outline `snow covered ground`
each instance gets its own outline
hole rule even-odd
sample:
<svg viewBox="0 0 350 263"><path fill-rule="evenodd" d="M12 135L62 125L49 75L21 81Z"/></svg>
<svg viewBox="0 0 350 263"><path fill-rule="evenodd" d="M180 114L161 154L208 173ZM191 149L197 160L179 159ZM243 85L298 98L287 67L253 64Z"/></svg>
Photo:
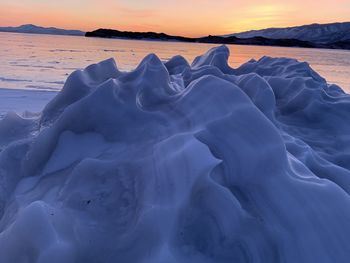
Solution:
<svg viewBox="0 0 350 263"><path fill-rule="evenodd" d="M39 262L263 262L350 262L350 97L335 85L330 85L307 64L285 58L276 59L265 57L257 61L251 60L235 70L228 66L229 51L224 45L210 50L190 65L182 56L176 56L164 64L156 55L147 55L135 70L128 72L119 72L113 59L94 64L69 76L62 91L45 107L41 115L22 118L12 112L0 122L0 249L1 262Z"/></svg>
<svg viewBox="0 0 350 263"><path fill-rule="evenodd" d="M51 91L28 90L4 89L0 89L0 120L9 112L16 112L21 115L26 112L39 113L44 107L58 92Z"/></svg>

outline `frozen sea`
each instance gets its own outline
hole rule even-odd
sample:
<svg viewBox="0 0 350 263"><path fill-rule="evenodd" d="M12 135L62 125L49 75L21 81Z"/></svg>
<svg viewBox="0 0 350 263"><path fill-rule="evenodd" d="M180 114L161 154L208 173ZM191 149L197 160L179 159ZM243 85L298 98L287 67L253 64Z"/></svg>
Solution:
<svg viewBox="0 0 350 263"><path fill-rule="evenodd" d="M37 112L62 88L68 75L77 69L81 69L91 64L111 57L115 59L119 68L123 70L129 70L133 68L149 53L155 53L161 60L167 60L178 53L185 57L188 61L192 61L196 56L203 53L214 45L208 44L200 44L173 42L143 41L92 38L65 36L7 33L0 33L0 116L9 111L20 113L24 111ZM230 53L229 64L233 67L237 67L253 58L258 59L264 55L274 57L289 57L308 62L311 66L315 70L329 82L336 84L343 88L346 92L350 92L350 52L342 50L310 49L294 48L250 46L229 45Z"/></svg>

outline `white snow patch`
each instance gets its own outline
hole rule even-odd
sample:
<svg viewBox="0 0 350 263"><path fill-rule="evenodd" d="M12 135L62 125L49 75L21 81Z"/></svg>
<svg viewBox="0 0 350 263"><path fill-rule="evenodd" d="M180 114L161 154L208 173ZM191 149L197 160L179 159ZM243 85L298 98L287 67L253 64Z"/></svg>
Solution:
<svg viewBox="0 0 350 263"><path fill-rule="evenodd" d="M112 58L69 75L62 91L46 106L40 115L19 116L13 113L7 115L0 122L0 261L5 263L52 262L239 262L327 262L348 263L350 256L350 134L350 97L335 85L330 85L306 63L301 63L293 59L264 57L258 61L252 60L236 69L228 66L229 51L224 45L210 50L190 64L179 55L164 63L155 55L148 55L134 71L120 72Z"/></svg>
<svg viewBox="0 0 350 263"><path fill-rule="evenodd" d="M99 154L104 150L109 147L108 143L104 141L103 137L99 134L93 133L75 134L69 131L66 131L61 134L57 145L46 165L44 169L45 173L49 173L63 169L76 162L86 158L98 157Z"/></svg>

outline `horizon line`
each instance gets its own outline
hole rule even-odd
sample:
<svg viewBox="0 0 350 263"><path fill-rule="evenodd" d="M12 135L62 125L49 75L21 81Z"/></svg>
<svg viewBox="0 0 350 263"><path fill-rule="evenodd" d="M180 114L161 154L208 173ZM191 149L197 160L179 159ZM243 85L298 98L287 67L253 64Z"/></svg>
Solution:
<svg viewBox="0 0 350 263"><path fill-rule="evenodd" d="M41 27L46 29L51 28L73 31L80 31L84 33L91 32L92 32L99 29L105 29L116 30L122 32L134 32L147 33L149 32L161 34L161 33L166 34L171 36L175 36L163 31L140 31L126 30L122 30L114 28L102 27L98 27L92 30L87 31L79 29L75 29L53 26L47 26L30 23L25 23L15 26L17 25L12 25L0 26L0 28L11 27L15 28L18 27L28 25L32 25L37 27ZM233 34L238 34L252 31L256 31L270 29L284 29L298 27L316 25L328 25L333 24L350 23L350 19L346 21L340 21L324 23L320 23L316 22L305 24L289 26L268 27L259 29L251 29L239 32L233 32L225 34L209 34L206 36L223 36ZM182 35L176 35L178 36L190 38L197 38L195 37L190 37Z"/></svg>

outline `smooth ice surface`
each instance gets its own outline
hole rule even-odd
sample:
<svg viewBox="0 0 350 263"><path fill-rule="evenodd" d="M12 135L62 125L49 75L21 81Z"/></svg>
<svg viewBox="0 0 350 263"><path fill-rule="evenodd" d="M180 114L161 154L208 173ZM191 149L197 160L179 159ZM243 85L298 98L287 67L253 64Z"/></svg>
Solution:
<svg viewBox="0 0 350 263"><path fill-rule="evenodd" d="M122 70L130 70L136 67L142 58L151 52L156 54L163 62L178 54L180 54L190 62L198 55L205 52L214 46L210 44L150 41L141 41L114 39L93 38L51 35L22 34L18 33L6 33L0 32L0 88L14 89L37 90L60 91L67 77L75 70L82 69L92 63L114 57L118 62L118 68ZM350 92L350 51L340 50L312 49L277 47L228 45L231 53L228 61L230 66L237 67L251 59L259 59L265 55L273 57L292 57L302 61L306 61L330 83L340 85L345 91ZM19 114L21 109L27 108L19 108Z"/></svg>
<svg viewBox="0 0 350 263"><path fill-rule="evenodd" d="M113 58L74 72L69 76L61 92L47 104L40 116L27 116L23 118L13 113L7 114L0 124L0 258L3 263L54 262L320 262L349 263L350 253L350 114L350 97L337 86L329 84L307 64L293 59L264 57L258 61L252 60L234 70L228 65L229 49L222 46L210 50L190 65L182 56L176 56L164 63L154 54L147 55L136 68L129 72L119 71Z"/></svg>

